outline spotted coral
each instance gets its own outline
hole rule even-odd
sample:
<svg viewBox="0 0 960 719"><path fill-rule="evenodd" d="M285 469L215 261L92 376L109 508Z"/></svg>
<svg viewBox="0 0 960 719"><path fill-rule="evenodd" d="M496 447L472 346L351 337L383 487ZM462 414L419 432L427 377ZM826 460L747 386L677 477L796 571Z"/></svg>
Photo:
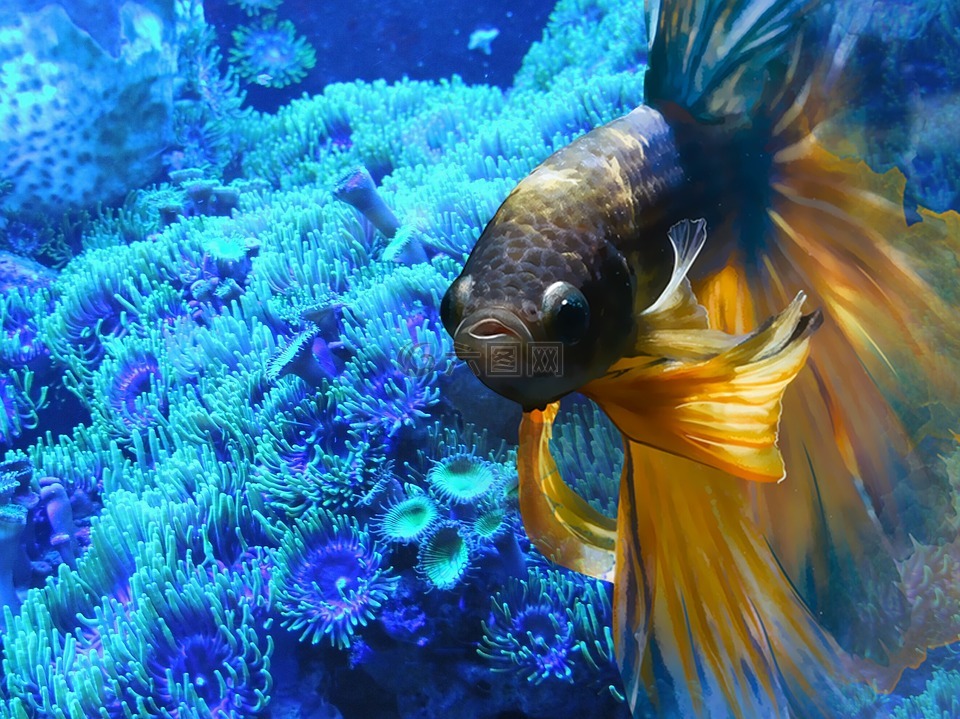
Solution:
<svg viewBox="0 0 960 719"><path fill-rule="evenodd" d="M121 50L116 57L73 22L62 5L51 4L36 12L19 12L15 22L0 32L0 123L6 129L0 141L0 153L5 159L2 174L12 184L3 200L5 210L56 213L116 199L152 178L160 168L160 152L168 141L176 60L173 4L161 15L138 3L124 3L110 26L121 29L115 41Z"/></svg>

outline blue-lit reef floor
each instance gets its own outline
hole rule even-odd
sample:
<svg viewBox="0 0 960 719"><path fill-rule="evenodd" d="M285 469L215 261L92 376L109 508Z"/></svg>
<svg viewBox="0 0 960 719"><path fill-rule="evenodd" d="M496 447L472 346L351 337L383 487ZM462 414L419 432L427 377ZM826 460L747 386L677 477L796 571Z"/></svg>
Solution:
<svg viewBox="0 0 960 719"><path fill-rule="evenodd" d="M621 719L628 716L614 663L609 585L553 567L530 547L518 517L515 447L519 410L483 389L455 355L438 316L439 300L502 199L536 164L574 138L640 104L645 56L642 13L635 3L563 0L508 90L459 80L338 83L265 115L244 104L243 84L295 84L312 67L309 50L283 22L256 21L227 59L196 4L125 6L127 44L114 55L100 48L58 7L5 16L3 81L20 87L17 102L0 101L0 116L21 130L0 143L24 170L3 182L0 269L0 485L3 675L0 717L239 717L381 719ZM573 402L556 427L555 444L566 476L598 511L614 515L622 454L619 435L590 405ZM856 695L854 716L960 717L960 675L949 647L905 678L898 696ZM920 549L903 568L916 608L960 627L958 549L945 546ZM96 212L77 211L149 182L161 171L164 179ZM914 190L947 205L956 201L932 178ZM955 168L945 153L916 156L915 167ZM258 57L270 40L286 52Z"/></svg>

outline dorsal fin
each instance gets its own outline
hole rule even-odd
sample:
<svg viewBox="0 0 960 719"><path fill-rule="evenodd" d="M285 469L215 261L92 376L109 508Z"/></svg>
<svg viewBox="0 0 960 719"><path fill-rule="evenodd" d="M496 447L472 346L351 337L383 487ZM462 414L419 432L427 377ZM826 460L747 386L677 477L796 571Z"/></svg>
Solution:
<svg viewBox="0 0 960 719"><path fill-rule="evenodd" d="M649 63L645 78L645 100L646 104L676 103L698 117L720 117L748 112L759 101L764 90L766 70L771 60L783 54L785 40L797 35L797 29L816 3L809 0L673 0L668 7L661 8L661 0L647 0L648 29L651 34Z"/></svg>

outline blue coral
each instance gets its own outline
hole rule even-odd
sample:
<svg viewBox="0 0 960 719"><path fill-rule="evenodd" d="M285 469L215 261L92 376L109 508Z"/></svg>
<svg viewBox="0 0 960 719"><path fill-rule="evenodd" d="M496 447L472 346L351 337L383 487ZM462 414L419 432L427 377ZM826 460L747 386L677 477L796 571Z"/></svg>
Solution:
<svg viewBox="0 0 960 719"><path fill-rule="evenodd" d="M355 519L337 515L318 509L305 516L285 535L277 554L273 585L283 626L301 634L300 639L314 644L325 639L338 648L349 648L356 632L376 617L378 611L395 589L398 578L393 575L384 557L385 550Z"/></svg>
<svg viewBox="0 0 960 719"><path fill-rule="evenodd" d="M258 628L253 605L244 599L244 578L234 573L189 568L174 574L133 578L138 602L129 619L132 632L119 632L105 640L105 652L115 657L132 660L132 676L123 678L120 684L127 701L156 715L185 719L198 713L203 716L254 717L263 715L267 709L272 682L270 659L273 649L272 639L263 636Z"/></svg>
<svg viewBox="0 0 960 719"><path fill-rule="evenodd" d="M167 416L169 405L168 394L171 377L158 338L132 339L124 343L111 343L108 351L112 356L107 358L93 375L92 382L93 392L92 399L96 415L114 438L128 440L136 433L142 433L151 427L161 425Z"/></svg>
<svg viewBox="0 0 960 719"><path fill-rule="evenodd" d="M257 447L258 470L254 481L265 494L268 502L289 516L298 516L310 506L353 508L370 487L382 457L364 435L340 416L336 396L325 386L315 393L305 393L300 387L277 388L268 398L266 431ZM284 408L276 412L273 407Z"/></svg>
<svg viewBox="0 0 960 719"><path fill-rule="evenodd" d="M19 371L0 371L0 447L9 446L25 431L37 428L39 421L39 411L46 403L47 387L34 387L34 374L30 370Z"/></svg>

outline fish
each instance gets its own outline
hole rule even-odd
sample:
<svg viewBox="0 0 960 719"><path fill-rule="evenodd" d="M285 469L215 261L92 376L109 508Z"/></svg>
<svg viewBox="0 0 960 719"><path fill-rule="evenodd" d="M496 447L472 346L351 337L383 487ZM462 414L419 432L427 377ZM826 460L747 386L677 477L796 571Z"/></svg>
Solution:
<svg viewBox="0 0 960 719"><path fill-rule="evenodd" d="M635 716L722 717L844 717L851 683L889 691L905 668L919 666L928 648L957 640L916 612L898 565L917 544L940 545L956 538L952 488L937 453L955 451L960 401L960 316L939 280L960 254L960 215L918 209L919 222L906 221L903 174L873 172L860 156L867 127L844 115L858 92L856 37L869 20L869 3L856 3L848 14L820 0L664 0L647 4L650 49L643 105L560 148L516 185L487 224L441 302L441 318L457 352L484 385L523 408L517 457L521 516L531 543L556 564L613 583L613 638L626 700ZM549 442L561 399L576 392L595 402L618 427L625 449L616 519L598 513L562 480Z"/></svg>

